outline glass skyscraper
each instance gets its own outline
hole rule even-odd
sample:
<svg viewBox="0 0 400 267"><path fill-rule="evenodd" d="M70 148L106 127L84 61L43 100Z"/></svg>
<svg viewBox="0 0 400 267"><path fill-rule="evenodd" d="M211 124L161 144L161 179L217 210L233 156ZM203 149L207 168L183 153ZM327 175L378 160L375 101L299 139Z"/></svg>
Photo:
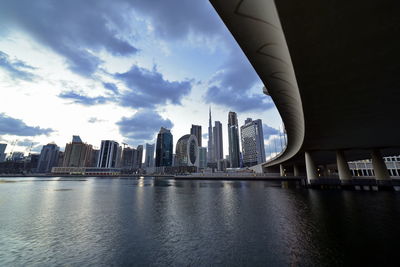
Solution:
<svg viewBox="0 0 400 267"><path fill-rule="evenodd" d="M202 127L199 125L192 125L191 129L190 134L195 135L197 137L198 145L200 148L202 145Z"/></svg>
<svg viewBox="0 0 400 267"><path fill-rule="evenodd" d="M172 166L173 156L173 137L171 133L167 128L161 127L159 134L158 132L156 147L156 167L168 166Z"/></svg>
<svg viewBox="0 0 400 267"><path fill-rule="evenodd" d="M234 112L229 112L228 117L228 131L229 151L229 155L230 167L232 168L236 168L240 167L240 159L239 152L240 154L239 145L239 132L238 127L237 114Z"/></svg>
<svg viewBox="0 0 400 267"><path fill-rule="evenodd" d="M262 123L260 119L254 121L250 118L248 118L243 126L241 126L241 137L243 157L243 164L248 167L256 165L265 162L265 153L263 132Z"/></svg>
<svg viewBox="0 0 400 267"><path fill-rule="evenodd" d="M148 144L146 143L145 164L145 167L154 167L154 148L155 148L154 144Z"/></svg>

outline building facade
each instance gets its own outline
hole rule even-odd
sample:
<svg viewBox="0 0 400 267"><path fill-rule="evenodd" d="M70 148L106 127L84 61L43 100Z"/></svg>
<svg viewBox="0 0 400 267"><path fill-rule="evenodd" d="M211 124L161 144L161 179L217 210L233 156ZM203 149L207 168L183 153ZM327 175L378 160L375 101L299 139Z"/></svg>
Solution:
<svg viewBox="0 0 400 267"><path fill-rule="evenodd" d="M173 137L171 133L167 128L161 127L157 137L156 150L156 156L155 163L156 167L168 166L172 166L173 156Z"/></svg>
<svg viewBox="0 0 400 267"><path fill-rule="evenodd" d="M194 135L188 134L183 136L179 139L177 143L176 148L175 166L199 166L198 147L197 137Z"/></svg>
<svg viewBox="0 0 400 267"><path fill-rule="evenodd" d="M190 134L197 136L196 137L198 142L198 146L201 147L202 145L202 127L199 125L193 125L193 123L191 127Z"/></svg>
<svg viewBox="0 0 400 267"><path fill-rule="evenodd" d="M241 126L241 137L243 157L243 165L247 167L253 166L261 163L265 162L265 153L263 132L262 123L260 119L254 121L250 118L248 118L243 126Z"/></svg>
<svg viewBox="0 0 400 267"><path fill-rule="evenodd" d="M43 147L40 154L37 168L37 172L42 173L47 173L51 172L52 167L55 167L57 164L59 151L59 147L55 144L51 143L44 146Z"/></svg>
<svg viewBox="0 0 400 267"><path fill-rule="evenodd" d="M208 163L213 163L215 162L214 147L213 131L212 124L211 109L210 107L209 114L209 118L208 135L208 150L207 159Z"/></svg>
<svg viewBox="0 0 400 267"><path fill-rule="evenodd" d="M215 121L215 125L213 128L214 150L214 159L217 163L220 159L224 159L223 148L222 127L222 126L221 122L217 121Z"/></svg>
<svg viewBox="0 0 400 267"><path fill-rule="evenodd" d="M206 168L207 166L207 148L203 147L200 147L198 148L199 152L199 168Z"/></svg>
<svg viewBox="0 0 400 267"><path fill-rule="evenodd" d="M7 144L5 144L1 143L0 146L0 162L4 162L6 160L6 156L5 149L6 151Z"/></svg>
<svg viewBox="0 0 400 267"><path fill-rule="evenodd" d="M91 163L92 150L92 146L87 144L83 143L80 137L78 136L73 136L72 142L67 144L66 144L62 166L65 167L89 167Z"/></svg>
<svg viewBox="0 0 400 267"><path fill-rule="evenodd" d="M239 131L238 127L237 114L234 112L229 112L228 117L228 131L229 151L229 155L230 167L232 168L236 168L240 167L240 159L239 138Z"/></svg>
<svg viewBox="0 0 400 267"><path fill-rule="evenodd" d="M101 143L101 147L100 149L99 156L97 164L97 167L102 168L116 168L119 164L119 163L121 156L121 149L118 143L114 141L110 140L103 140Z"/></svg>
<svg viewBox="0 0 400 267"><path fill-rule="evenodd" d="M148 144L146 143L145 164L145 168L154 167L154 153L155 145L153 144Z"/></svg>

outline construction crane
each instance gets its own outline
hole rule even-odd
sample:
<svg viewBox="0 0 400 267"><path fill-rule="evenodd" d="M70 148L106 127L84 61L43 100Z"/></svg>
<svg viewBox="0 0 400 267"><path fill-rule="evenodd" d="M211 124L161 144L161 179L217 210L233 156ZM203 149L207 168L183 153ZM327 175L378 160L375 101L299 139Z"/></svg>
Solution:
<svg viewBox="0 0 400 267"><path fill-rule="evenodd" d="M13 154L16 143L17 145L18 139L15 139L17 140L12 141L11 146L11 150L9 158L12 159Z"/></svg>
<svg viewBox="0 0 400 267"><path fill-rule="evenodd" d="M128 144L123 142L122 141L123 147L124 150L127 145L128 147Z"/></svg>

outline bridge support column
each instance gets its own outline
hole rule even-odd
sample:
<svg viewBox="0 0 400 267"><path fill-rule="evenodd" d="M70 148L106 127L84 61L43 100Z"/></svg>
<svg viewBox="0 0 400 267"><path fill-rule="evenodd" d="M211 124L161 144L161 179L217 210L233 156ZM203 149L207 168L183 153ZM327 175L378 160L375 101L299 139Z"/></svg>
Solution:
<svg viewBox="0 0 400 267"><path fill-rule="evenodd" d="M381 154L379 150L378 149L374 149L371 154L372 158L372 163L375 174L375 178L378 180L386 180L390 179L390 176L387 167Z"/></svg>
<svg viewBox="0 0 400 267"><path fill-rule="evenodd" d="M295 177L301 176L300 175L300 174L299 170L298 165L294 164L296 165L293 165L293 173Z"/></svg>
<svg viewBox="0 0 400 267"><path fill-rule="evenodd" d="M283 177L285 176L285 170L283 165L282 164L278 165L280 166L280 176Z"/></svg>
<svg viewBox="0 0 400 267"><path fill-rule="evenodd" d="M338 170L339 177L342 182L349 182L352 177L351 172L349 166L345 157L344 151L340 150L337 150L336 153L337 166Z"/></svg>
<svg viewBox="0 0 400 267"><path fill-rule="evenodd" d="M309 183L311 181L309 180L317 179L318 177L316 166L314 161L311 156L310 152L305 152L305 159L306 167L307 179Z"/></svg>

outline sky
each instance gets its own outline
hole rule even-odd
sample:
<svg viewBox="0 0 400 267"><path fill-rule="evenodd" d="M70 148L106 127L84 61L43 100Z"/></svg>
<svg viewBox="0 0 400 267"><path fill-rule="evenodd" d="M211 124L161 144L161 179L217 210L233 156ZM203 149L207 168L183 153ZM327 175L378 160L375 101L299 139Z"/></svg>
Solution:
<svg viewBox="0 0 400 267"><path fill-rule="evenodd" d="M112 1L106 0L1 0L0 6L0 143L8 143L7 152L13 150L27 153L32 145L32 152L40 152L43 145L54 141L63 150L66 143L71 142L73 135L79 135L83 141L99 148L101 140L113 140L133 146L154 142L161 126L171 129L175 144L180 137L188 133L192 124L202 125L203 146L207 146L208 111L211 106L213 121L219 120L223 126L224 155L228 154L227 120L229 110L238 113L239 127L246 118L263 119L266 155L280 148L279 133L282 123L278 112L270 97L262 93L263 84L239 47L208 0L116 0Z"/></svg>

